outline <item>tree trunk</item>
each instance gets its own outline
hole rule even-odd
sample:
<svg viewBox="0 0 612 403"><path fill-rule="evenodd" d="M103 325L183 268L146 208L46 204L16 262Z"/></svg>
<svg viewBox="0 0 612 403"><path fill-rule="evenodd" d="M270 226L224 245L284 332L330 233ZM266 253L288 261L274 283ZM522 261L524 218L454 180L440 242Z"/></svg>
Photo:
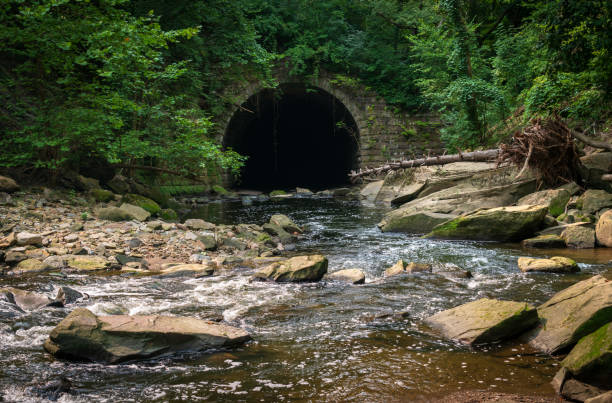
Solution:
<svg viewBox="0 0 612 403"><path fill-rule="evenodd" d="M464 161L483 162L494 161L498 157L499 149L490 149L488 150L448 155L429 157L390 163L386 165L376 168L361 170L358 172L352 171L349 175L351 182L355 182L358 178L369 175L374 174L378 175L389 171L422 166L426 166L443 165L451 163Z"/></svg>

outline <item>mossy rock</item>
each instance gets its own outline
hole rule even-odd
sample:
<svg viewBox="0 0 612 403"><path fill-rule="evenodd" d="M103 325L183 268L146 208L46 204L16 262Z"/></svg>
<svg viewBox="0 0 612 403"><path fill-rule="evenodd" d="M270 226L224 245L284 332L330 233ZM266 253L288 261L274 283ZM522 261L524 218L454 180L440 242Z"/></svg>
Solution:
<svg viewBox="0 0 612 403"><path fill-rule="evenodd" d="M602 276L598 275L577 283L557 293L549 300L537 308L542 325L536 329L530 337L530 344L539 350L549 354L557 353L573 345L583 337L598 329L603 325L612 321L612 282Z"/></svg>
<svg viewBox="0 0 612 403"><path fill-rule="evenodd" d="M133 219L133 216L127 212L117 207L108 207L106 208L101 208L96 210L95 212L98 218L111 221L129 221Z"/></svg>
<svg viewBox="0 0 612 403"><path fill-rule="evenodd" d="M108 202L114 200L114 193L108 190L97 188L99 189L94 189L90 190L90 193L94 199L98 202Z"/></svg>
<svg viewBox="0 0 612 403"><path fill-rule="evenodd" d="M567 368L576 378L589 383L593 383L608 388L612 388L612 323L607 323L592 333L580 339L576 345L562 362L563 367Z"/></svg>
<svg viewBox="0 0 612 403"><path fill-rule="evenodd" d="M532 238L526 239L521 242L522 246L526 248L566 248L565 241L561 237L555 234L545 234Z"/></svg>
<svg viewBox="0 0 612 403"><path fill-rule="evenodd" d="M92 271L106 269L110 265L108 261L104 258L100 256L86 255L71 255L66 259L67 265L70 269L81 271Z"/></svg>
<svg viewBox="0 0 612 403"><path fill-rule="evenodd" d="M212 187L212 191L217 194L224 196L229 194L229 193L226 189L219 185L213 185Z"/></svg>
<svg viewBox="0 0 612 403"><path fill-rule="evenodd" d="M515 241L529 237L540 228L548 210L547 206L514 206L480 210L460 216L435 227L427 237L455 239L506 241Z"/></svg>
<svg viewBox="0 0 612 403"><path fill-rule="evenodd" d="M271 197L276 196L286 195L288 193L282 190L275 190L271 192L270 192L269 196Z"/></svg>
<svg viewBox="0 0 612 403"><path fill-rule="evenodd" d="M176 211L170 208L165 208L167 209L161 209L157 214L160 218L166 221L173 222L179 221L178 220L178 215Z"/></svg>
<svg viewBox="0 0 612 403"><path fill-rule="evenodd" d="M494 299L482 298L436 314L426 319L426 323L442 333L447 338L472 345L495 343L514 337L527 330L536 326L538 322L538 316L535 308L524 302L503 301Z"/></svg>
<svg viewBox="0 0 612 403"><path fill-rule="evenodd" d="M147 211L153 215L158 213L162 208L154 201L144 196L136 194L126 194L122 199L122 203L126 203L140 207Z"/></svg>

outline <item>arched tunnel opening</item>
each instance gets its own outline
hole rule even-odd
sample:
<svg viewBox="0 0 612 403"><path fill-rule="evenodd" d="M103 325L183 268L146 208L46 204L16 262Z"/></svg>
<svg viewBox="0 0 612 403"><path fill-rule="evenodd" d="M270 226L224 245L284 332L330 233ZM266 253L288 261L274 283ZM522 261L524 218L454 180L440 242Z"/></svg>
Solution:
<svg viewBox="0 0 612 403"><path fill-rule="evenodd" d="M322 89L309 87L303 84L285 84L275 89L264 89L250 97L232 116L224 137L224 146L248 157L239 182L240 187L260 190L287 189L298 187L305 187L315 190L340 186L348 183L348 173L358 166L359 135L356 123L349 111L337 98Z"/></svg>

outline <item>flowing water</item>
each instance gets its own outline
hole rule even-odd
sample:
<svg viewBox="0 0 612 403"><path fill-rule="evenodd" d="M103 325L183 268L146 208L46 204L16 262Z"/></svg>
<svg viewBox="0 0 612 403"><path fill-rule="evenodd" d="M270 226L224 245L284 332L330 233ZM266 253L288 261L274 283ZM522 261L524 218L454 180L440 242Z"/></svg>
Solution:
<svg viewBox="0 0 612 403"><path fill-rule="evenodd" d="M64 375L72 381L78 394L62 396L61 401L355 401L429 401L454 392L474 389L553 396L550 380L558 368L558 360L534 353L518 342L478 352L440 338L423 324L423 319L439 311L482 297L542 303L557 291L593 274L610 272L611 251L603 249L573 254L583 272L569 275L524 275L516 268L517 257L534 254L515 245L427 240L403 234L383 234L375 227L385 209L330 199L288 199L281 201L213 203L190 213L217 223L266 222L273 213L284 213L309 230L295 253L318 252L328 256L330 271L353 267L363 268L367 276L367 284L358 286L326 281L314 284L281 284L248 282L253 270L239 267L207 278L181 278L161 279L149 277L69 275L65 278L44 275L26 279L0 279L0 284L51 293L58 285L68 285L92 297L81 304L98 314L121 313L183 315L205 319L220 316L230 324L248 329L254 340L242 348L110 366L54 360L40 346L52 328L72 309L45 308L14 319L0 321L0 395L9 401L36 401L28 386ZM456 265L474 273L470 280L432 273L385 279L381 273L400 258L409 261L433 263L438 271ZM539 254L561 254L566 250ZM405 312L405 316L387 314Z"/></svg>

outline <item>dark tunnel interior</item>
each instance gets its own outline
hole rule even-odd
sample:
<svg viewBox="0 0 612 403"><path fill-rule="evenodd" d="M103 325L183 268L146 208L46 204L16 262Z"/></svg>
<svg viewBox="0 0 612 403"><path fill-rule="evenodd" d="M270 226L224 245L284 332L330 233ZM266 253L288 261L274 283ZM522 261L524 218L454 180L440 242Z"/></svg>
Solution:
<svg viewBox="0 0 612 403"><path fill-rule="evenodd" d="M358 131L355 121L345 106L334 96L323 90L299 84L285 84L276 89L265 89L250 97L234 115L229 123L224 139L224 145L248 157L239 182L240 187L262 190L287 189L298 187L305 187L316 190L348 184L348 173L357 166L358 140Z"/></svg>

